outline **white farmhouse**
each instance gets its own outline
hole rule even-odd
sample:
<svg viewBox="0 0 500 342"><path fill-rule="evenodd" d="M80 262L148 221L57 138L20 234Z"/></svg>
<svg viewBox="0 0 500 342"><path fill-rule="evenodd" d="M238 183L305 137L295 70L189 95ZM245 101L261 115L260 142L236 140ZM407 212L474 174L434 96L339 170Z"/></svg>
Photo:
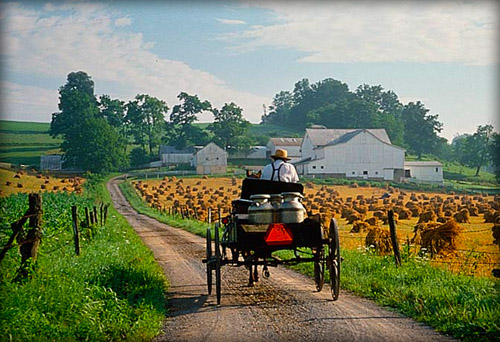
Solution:
<svg viewBox="0 0 500 342"><path fill-rule="evenodd" d="M214 143L212 142L203 147L194 154L192 161L192 164L196 169L197 174L211 174L226 173L227 169L227 152Z"/></svg>
<svg viewBox="0 0 500 342"><path fill-rule="evenodd" d="M180 150L179 150L173 146L161 145L159 155L160 153L160 160L164 166L184 164L190 164L192 160L195 150L193 146Z"/></svg>
<svg viewBox="0 0 500 342"><path fill-rule="evenodd" d="M301 160L301 154L300 149L301 151L302 138L270 138L266 146L267 148L267 153L266 157L268 158L275 153L276 149L283 149L287 150L289 159L291 157L291 162Z"/></svg>
<svg viewBox="0 0 500 342"><path fill-rule="evenodd" d="M342 129L308 128L302 141L301 150L302 159L294 163L299 174L306 176L319 177L330 177L400 181L404 176L404 165L405 149L393 145L384 129Z"/></svg>
<svg viewBox="0 0 500 342"><path fill-rule="evenodd" d="M405 177L411 181L421 182L443 184L443 168L441 163L436 161L407 161L404 163L405 169Z"/></svg>

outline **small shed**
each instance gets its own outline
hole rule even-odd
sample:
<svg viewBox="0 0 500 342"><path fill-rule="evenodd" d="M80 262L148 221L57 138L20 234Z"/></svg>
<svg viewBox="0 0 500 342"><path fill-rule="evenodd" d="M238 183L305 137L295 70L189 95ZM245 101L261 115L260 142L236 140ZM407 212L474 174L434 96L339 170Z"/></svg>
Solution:
<svg viewBox="0 0 500 342"><path fill-rule="evenodd" d="M279 137L281 138L270 138L266 146L267 148L267 153L266 157L268 158L275 153L276 149L282 149L287 150L289 159L290 157L292 161L297 161L301 159L301 150L302 138Z"/></svg>
<svg viewBox="0 0 500 342"><path fill-rule="evenodd" d="M227 169L227 152L214 143L212 142L203 147L194 154L192 161L192 166L194 166L197 174L215 174L226 173Z"/></svg>
<svg viewBox="0 0 500 342"><path fill-rule="evenodd" d="M40 159L40 170L43 171L58 171L62 170L63 160L62 155L42 155Z"/></svg>
<svg viewBox="0 0 500 342"><path fill-rule="evenodd" d="M437 161L405 161L404 165L405 173L405 178L411 180L419 182L435 183L442 184L443 182L443 168L441 163Z"/></svg>
<svg viewBox="0 0 500 342"><path fill-rule="evenodd" d="M267 157L266 153L267 151L267 147L265 146L251 146L248 150L244 151L239 151L231 154L229 158L235 158L254 159L266 159Z"/></svg>
<svg viewBox="0 0 500 342"><path fill-rule="evenodd" d="M171 165L186 164L190 164L192 160L195 150L193 146L178 150L175 146L161 145L159 154L162 165L166 166Z"/></svg>

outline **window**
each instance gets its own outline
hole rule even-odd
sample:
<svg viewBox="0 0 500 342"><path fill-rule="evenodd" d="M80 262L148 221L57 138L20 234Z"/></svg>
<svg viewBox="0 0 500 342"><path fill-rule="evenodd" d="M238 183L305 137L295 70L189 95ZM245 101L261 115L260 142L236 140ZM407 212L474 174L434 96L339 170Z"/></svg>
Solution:
<svg viewBox="0 0 500 342"><path fill-rule="evenodd" d="M314 165L311 167L314 169L316 169L316 166Z"/></svg>
<svg viewBox="0 0 500 342"><path fill-rule="evenodd" d="M352 171L352 175L355 175L355 171Z"/></svg>
<svg viewBox="0 0 500 342"><path fill-rule="evenodd" d="M322 169L324 169L324 166L319 167Z"/></svg>
<svg viewBox="0 0 500 342"><path fill-rule="evenodd" d="M438 172L438 168L436 166L435 172Z"/></svg>
<svg viewBox="0 0 500 342"><path fill-rule="evenodd" d="M219 157L217 157L216 160L219 160Z"/></svg>
<svg viewBox="0 0 500 342"><path fill-rule="evenodd" d="M375 175L378 175L378 171L375 171Z"/></svg>
<svg viewBox="0 0 500 342"><path fill-rule="evenodd" d="M208 159L210 158L206 157L206 161L210 160Z"/></svg>
<svg viewBox="0 0 500 342"><path fill-rule="evenodd" d="M368 175L368 171L363 171L363 175Z"/></svg>

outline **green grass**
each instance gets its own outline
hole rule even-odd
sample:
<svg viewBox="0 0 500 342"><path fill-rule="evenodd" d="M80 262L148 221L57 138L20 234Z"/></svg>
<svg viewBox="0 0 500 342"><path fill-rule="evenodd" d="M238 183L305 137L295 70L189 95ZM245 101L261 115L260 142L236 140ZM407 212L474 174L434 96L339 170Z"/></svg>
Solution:
<svg viewBox="0 0 500 342"><path fill-rule="evenodd" d="M59 147L61 143L61 139L54 139L49 135L48 131L50 127L50 123L42 123L22 122L8 121L0 120L0 162L4 162L19 165L28 165L38 167L40 164L40 155L59 153Z"/></svg>
<svg viewBox="0 0 500 342"><path fill-rule="evenodd" d="M4 340L27 341L106 341L115 340L148 341L158 334L165 315L165 295L168 284L152 254L124 219L111 206L105 226L94 229L92 234L83 228L80 257L75 255L72 238L69 206L73 203L78 204L82 216L83 206L91 205L98 198L109 204L110 198L102 183L91 183L92 198L86 199L62 194L44 196L44 234L38 259L30 280L20 283L12 281L19 262L17 247L10 250L0 266L0 335ZM26 206L26 195L18 195L3 200L0 230L0 241L2 248L9 234L9 223L21 216Z"/></svg>
<svg viewBox="0 0 500 342"><path fill-rule="evenodd" d="M496 280L455 274L448 271L430 266L426 260L405 257L403 265L397 269L394 264L393 257L380 257L364 251L341 250L342 257L341 284L342 289L373 300L380 304L394 309L421 322L428 324L439 331L467 341L497 341L500 330L500 282ZM205 236L207 224L166 215L147 206L138 195L129 183L123 183L121 187L126 197L138 211L174 226L181 227L201 236ZM313 277L313 263L301 263L291 268ZM283 258L293 257L292 251L284 250L277 253ZM328 272L326 272L326 281L328 281Z"/></svg>

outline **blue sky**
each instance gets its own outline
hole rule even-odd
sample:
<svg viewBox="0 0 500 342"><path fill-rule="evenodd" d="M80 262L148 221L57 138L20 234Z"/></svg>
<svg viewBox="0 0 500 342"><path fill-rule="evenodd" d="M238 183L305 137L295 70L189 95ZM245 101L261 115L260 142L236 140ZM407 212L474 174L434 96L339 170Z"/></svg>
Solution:
<svg viewBox="0 0 500 342"><path fill-rule="evenodd" d="M352 91L362 84L379 85L396 93L403 104L419 100L445 125L441 135L451 140L457 134L474 132L478 125L492 124L499 130L499 51L498 46L500 1L485 1L274 1L229 2L133 1L0 2L1 71L0 76L0 118L10 120L49 122L58 105L58 88L63 85L69 72L82 70L91 75L96 84L96 95L106 94L125 101L131 100L135 95L145 93L165 100L171 109L177 102L176 96L182 91L194 94L218 107L228 102L234 102L244 109L243 115L252 122L259 122L264 105L269 106L274 95L281 90L292 90L295 82L306 77L313 83L330 77L347 83ZM207 113L200 116L200 121L211 121L211 115Z"/></svg>

